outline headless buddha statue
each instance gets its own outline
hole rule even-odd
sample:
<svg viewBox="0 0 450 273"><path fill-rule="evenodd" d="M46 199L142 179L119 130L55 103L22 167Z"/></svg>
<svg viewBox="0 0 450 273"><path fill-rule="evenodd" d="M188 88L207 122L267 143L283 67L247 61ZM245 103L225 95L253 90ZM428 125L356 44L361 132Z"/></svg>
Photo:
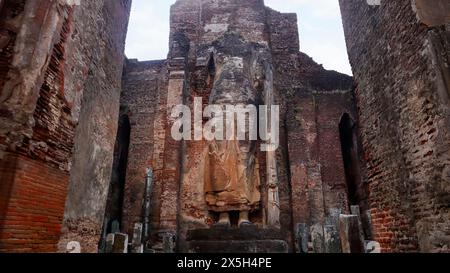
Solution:
<svg viewBox="0 0 450 273"><path fill-rule="evenodd" d="M219 214L219 221L215 225L230 226L230 212L239 212L238 226L251 225L249 213L260 208L261 198L260 188L259 167L257 156L258 144L256 140L233 140L214 140L209 142L205 171L205 198L209 211ZM214 59L215 71L214 82L209 101L209 105L242 105L253 105L257 107L260 102L264 87L264 68L258 57L259 52L247 44L236 42L230 42L226 41L214 49Z"/></svg>

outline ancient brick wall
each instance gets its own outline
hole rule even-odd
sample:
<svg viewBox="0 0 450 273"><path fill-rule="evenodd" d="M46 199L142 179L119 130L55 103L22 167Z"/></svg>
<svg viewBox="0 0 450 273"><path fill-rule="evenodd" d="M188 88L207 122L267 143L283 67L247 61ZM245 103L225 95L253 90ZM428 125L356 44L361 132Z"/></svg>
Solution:
<svg viewBox="0 0 450 273"><path fill-rule="evenodd" d="M305 54L299 51L297 20L295 14L284 14L268 9L268 23L270 31L271 47L275 65L275 73L276 100L281 106L282 123L281 136L285 140L284 147L280 148L279 163L287 162L286 171L288 176L290 200L286 200L286 210L291 214L292 220L284 224L284 228L295 232L297 225L303 223L311 227L324 225L331 211L348 212L348 205L347 186L341 148L341 141L339 131L340 118L346 113L356 119L353 95L353 85L351 77L332 71L327 71Z"/></svg>
<svg viewBox="0 0 450 273"><path fill-rule="evenodd" d="M41 2L6 1L2 10L2 38L4 42L2 50L2 74L0 107L1 111L1 124L0 181L2 181L1 195L0 232L0 251L41 252L55 251L60 231L67 189L69 167L75 124L71 116L70 100L65 97L64 82L65 44L70 31L72 6L60 4L51 1Z"/></svg>
<svg viewBox="0 0 450 273"><path fill-rule="evenodd" d="M411 251L448 251L450 218L449 205L449 126L450 122L448 91L449 22L443 16L439 17L443 8L448 15L448 1L440 1L427 10L427 1L381 1L381 6L370 6L364 1L340 0L349 55L357 87L356 97L359 115L359 122L368 172L369 198L376 240L380 241L384 252ZM429 19L422 22L418 19L426 15ZM421 13L419 17L415 12L416 7ZM440 7L436 13L435 5ZM425 24L432 21L430 27Z"/></svg>
<svg viewBox="0 0 450 273"><path fill-rule="evenodd" d="M289 107L287 103L288 99L285 95L291 90L299 79L296 69L291 66L289 67L290 62L288 60L292 58L296 60L299 53L299 42L297 22L297 16L294 14L287 14L274 11L266 7L266 22L270 48L272 53L274 74L274 104L280 105L280 146L276 152L276 158L278 166L279 191L280 205L280 219L281 233L288 244L291 251L293 250L295 217L294 214L294 203L298 201L293 194L294 190L292 182L293 175L289 167L290 163L289 152L289 129L291 129L287 114ZM290 82L283 82L286 80Z"/></svg>
<svg viewBox="0 0 450 273"><path fill-rule="evenodd" d="M86 166L92 165L80 152L80 145L95 150L98 155L104 151L108 155L94 159L95 164L90 175L110 177L108 167L112 162L112 149L107 141L109 136L113 144L117 124L120 84L123 62L123 50L130 3L126 1L83 1L80 7L64 1L1 1L1 31L0 114L0 178L1 182L0 251L41 252L56 252L59 238L70 176L79 177L89 172ZM103 202L94 187L85 183L95 202ZM93 213L104 214L95 211L95 205L89 206L89 195L82 193L82 201L77 200L78 204L85 203L89 209L94 208ZM94 116L93 109L102 109L92 105L96 98L105 107ZM98 125L97 130L91 129L83 136L83 128L91 123ZM105 148L88 141L89 137L103 144ZM73 155L83 157L81 161L73 160ZM101 90L106 91L101 99L97 95ZM82 187L75 185L76 191L81 192ZM101 88L94 84L103 83ZM104 43L99 43L99 36ZM70 189L69 196L74 195Z"/></svg>
<svg viewBox="0 0 450 273"><path fill-rule="evenodd" d="M14 56L10 55L5 58L7 69L2 70L3 79L0 104L2 123L2 151L21 149L24 154L33 151L33 144L29 141L33 136L34 114L41 87L44 83L49 84L61 70L60 61L61 57L54 45L60 42L65 35L60 33L64 24L66 33L70 23L69 16L71 7L62 3L48 2L20 2L8 1L4 6L2 12L6 15L2 19L4 27L2 38L7 41L5 53L14 46ZM64 102L58 102L56 98L53 103L57 106L55 110L57 114L64 107L56 104L64 104ZM59 45L60 49L64 47L64 40ZM57 78L54 83L60 84Z"/></svg>
<svg viewBox="0 0 450 273"><path fill-rule="evenodd" d="M74 10L74 29L68 44L68 61L70 65L66 67L66 88L74 91L72 99L80 103L73 115L78 122L74 140L74 155L71 160L70 180L68 189L62 233L58 247L60 251L66 251L66 244L71 241L79 241L83 252L97 252L103 224L112 171L114 148L118 125L122 74L124 61L124 51L131 1L127 0L114 1L110 0L103 1L84 1Z"/></svg>
<svg viewBox="0 0 450 273"><path fill-rule="evenodd" d="M299 71L297 75L297 83L294 83L283 92L286 102L286 111L285 122L287 129L288 158L292 193L292 208L293 226L304 223L309 226L324 225L328 216L335 211L348 212L349 208L347 184L341 147L341 138L339 128L342 116L346 113L355 118L355 111L351 78L337 73L329 75L338 79L338 83L327 85L333 88L328 90L313 84L317 80L323 87L324 83L315 77L321 77L329 81L330 77L322 77L319 72L310 78Z"/></svg>
<svg viewBox="0 0 450 273"><path fill-rule="evenodd" d="M273 10L269 8L266 8L267 24L270 34L270 38L271 48L274 53L286 54L287 53L298 53L300 49L300 45L299 34L297 24L297 14L293 13L281 13Z"/></svg>
<svg viewBox="0 0 450 273"><path fill-rule="evenodd" d="M0 234L0 252L54 252L60 233L65 201L67 192L68 174L50 166L40 161L33 160L21 155L8 154L0 167L2 182L0 188L1 195L0 200L0 223L1 227Z"/></svg>
<svg viewBox="0 0 450 273"><path fill-rule="evenodd" d="M280 146L276 154L278 168L281 234L292 252L294 248L294 226L299 223L324 225L330 209L348 210L346 179L341 149L339 126L343 114L348 113L353 119L357 119L354 106L352 78L333 71L327 71L300 51L296 15L279 13L263 6L263 1L223 1L219 2L183 0L176 3L171 10L171 24L170 51L167 62L128 62L125 70L122 100L122 112L130 115L132 137L128 164L124 212L124 229L131 235L131 227L140 217L144 183L145 167L153 167L156 173L152 199L152 230L155 236L153 243L158 243L158 233L175 232L178 236L178 250L189 251L186 235L189 230L208 228L214 223L216 216L207 211L203 186L203 170L207 143L203 141L176 142L170 136L172 119L168 115L172 105L183 103L193 109L194 97L202 97L204 107L208 102L215 70L208 49L216 39L222 42L224 34L232 32L237 33L245 40L266 45L270 48L273 59L275 104L281 105ZM264 227L263 213L253 213L250 218L259 226ZM265 155L260 158L261 179L265 179ZM264 200L267 188L263 186L261 190Z"/></svg>
<svg viewBox="0 0 450 273"><path fill-rule="evenodd" d="M128 165L126 174L125 197L123 211L125 217L122 222L124 232L131 233L134 223L138 222L142 222L142 207L145 189L145 176L147 172L147 168L151 168L154 172L155 184L153 184L153 188L151 208L152 223L155 227L159 226L159 213L161 200L157 197L161 195L161 174L162 168L159 163L163 160L161 152L158 148L158 141L162 137L160 127L164 127L164 119L160 115L166 111L161 109L161 104L165 106L167 83L167 65L166 61L161 61L139 62L135 60L128 60L125 68L123 78L123 87L121 97L121 115L127 115L130 120L131 128L131 133Z"/></svg>
<svg viewBox="0 0 450 273"><path fill-rule="evenodd" d="M65 96L64 77L64 68L66 60L66 52L65 50L67 39L71 32L72 19L72 10L70 10L67 18L64 20L58 42L54 45L46 73L45 71L44 81L39 91L39 96L33 116L35 124L33 130L33 135L31 139L25 138L24 143L18 150L31 154L31 156L40 158L58 167L63 170L69 170L69 163L72 153L74 135L76 125L72 117L72 113L71 102L67 100ZM68 89L67 93L72 92Z"/></svg>
<svg viewBox="0 0 450 273"><path fill-rule="evenodd" d="M339 209L343 212L348 212L349 206L347 195L347 184L345 175L344 164L341 147L341 138L339 132L339 126L341 119L345 113L349 114L353 119L355 118L352 89L346 89L348 90L322 91L313 92L314 102L316 105L316 115L318 146L318 155L321 168L321 174L323 183L325 210L326 213L333 209Z"/></svg>

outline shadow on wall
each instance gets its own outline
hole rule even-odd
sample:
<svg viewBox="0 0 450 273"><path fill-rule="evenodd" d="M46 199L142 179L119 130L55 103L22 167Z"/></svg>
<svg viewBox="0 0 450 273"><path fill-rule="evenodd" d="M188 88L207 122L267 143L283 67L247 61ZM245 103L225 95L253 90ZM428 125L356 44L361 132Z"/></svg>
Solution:
<svg viewBox="0 0 450 273"><path fill-rule="evenodd" d="M131 130L131 124L128 115L122 115L120 118L114 153L114 159L111 180L105 214L103 231L103 235L113 233L120 232L120 227L122 222L122 216L126 175L130 142ZM114 230L118 227L119 230Z"/></svg>
<svg viewBox="0 0 450 273"><path fill-rule="evenodd" d="M368 190L367 184L362 180L359 147L357 125L347 112L341 118L339 125L340 136L342 153L344 165L347 189L347 195L350 212L353 205L354 206L359 206L362 212L362 221L365 238L372 238L371 229L371 221L366 217L369 207L367 202Z"/></svg>

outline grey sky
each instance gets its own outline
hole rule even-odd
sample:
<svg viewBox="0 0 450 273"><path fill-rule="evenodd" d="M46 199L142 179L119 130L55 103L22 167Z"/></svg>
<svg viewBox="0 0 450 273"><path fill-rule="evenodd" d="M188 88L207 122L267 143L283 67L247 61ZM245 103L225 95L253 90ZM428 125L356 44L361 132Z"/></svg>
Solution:
<svg viewBox="0 0 450 273"><path fill-rule="evenodd" d="M276 10L283 12L293 12L298 13L301 51L306 53L312 57L318 63L323 64L325 68L338 71L347 74L351 74L351 69L348 61L339 7L338 0L265 0L266 5ZM133 0L133 4L128 33L126 49L127 58L135 58L142 60L165 59L168 51L169 23L169 8L176 0Z"/></svg>

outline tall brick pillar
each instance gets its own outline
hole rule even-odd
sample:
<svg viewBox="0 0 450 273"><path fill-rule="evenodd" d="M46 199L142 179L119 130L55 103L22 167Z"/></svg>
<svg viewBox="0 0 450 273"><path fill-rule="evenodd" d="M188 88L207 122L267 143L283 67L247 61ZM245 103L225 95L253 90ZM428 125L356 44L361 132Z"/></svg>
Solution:
<svg viewBox="0 0 450 273"><path fill-rule="evenodd" d="M167 118L165 138L164 163L162 178L161 200L160 221L159 231L164 233L177 234L177 221L178 213L179 193L181 170L182 165L181 160L181 155L183 142L173 139L171 133L171 129L177 118L172 117L171 114L173 107L184 103L183 97L186 81L186 57L184 57L185 51L180 49L186 46L183 34L181 36L175 39L173 43L174 47L169 56L171 56L168 62L169 76L167 96Z"/></svg>

